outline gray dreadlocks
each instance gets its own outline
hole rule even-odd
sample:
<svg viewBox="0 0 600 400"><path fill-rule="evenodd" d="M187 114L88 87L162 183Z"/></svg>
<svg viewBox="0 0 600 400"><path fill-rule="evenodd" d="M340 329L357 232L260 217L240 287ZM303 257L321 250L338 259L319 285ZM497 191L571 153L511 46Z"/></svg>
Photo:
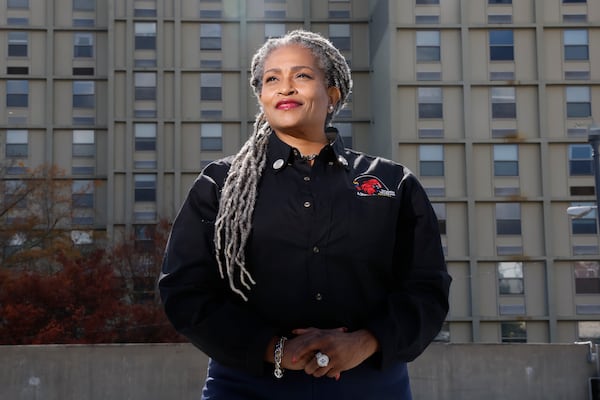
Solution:
<svg viewBox="0 0 600 400"><path fill-rule="evenodd" d="M235 156L222 189L218 213L216 218L214 239L219 270L223 280L227 274L231 290L247 301L247 297L238 286L237 281L248 291L255 282L245 264L245 248L252 226L252 216L256 200L258 184L266 163L266 151L268 139L271 129L262 108L256 116L252 134ZM352 89L352 82L350 69L343 55L333 46L331 42L319 34L302 30L294 30L279 38L268 39L252 58L250 84L257 98L261 95L265 60L274 49L290 45L298 45L310 50L324 73L327 86L339 88L341 101L334 105L334 111L326 116L325 126L329 125L334 117L344 105Z"/></svg>

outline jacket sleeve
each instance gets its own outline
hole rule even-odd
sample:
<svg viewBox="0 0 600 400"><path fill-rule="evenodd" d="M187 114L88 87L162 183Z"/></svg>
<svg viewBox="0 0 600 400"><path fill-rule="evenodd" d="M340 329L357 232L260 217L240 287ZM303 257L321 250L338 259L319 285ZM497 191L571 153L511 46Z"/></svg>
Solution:
<svg viewBox="0 0 600 400"><path fill-rule="evenodd" d="M441 244L438 222L424 189L412 174L406 173L397 190L400 210L397 224L391 287L385 305L369 324L368 328L380 342L380 366L383 368L395 361L400 360L408 362L413 360L422 353L439 332L449 309L449 290L451 278L448 274Z"/></svg>
<svg viewBox="0 0 600 400"><path fill-rule="evenodd" d="M166 314L177 331L187 337L189 341L209 356L224 365L245 370L251 374L260 375L264 369L264 353L270 339L277 333L275 329L264 322L239 298L230 290L228 281L221 278L215 258L215 249L213 241L214 223L218 208L219 187L216 182L220 178L212 179L205 170L198 178L190 190L186 199L174 221L167 245L158 286Z"/></svg>

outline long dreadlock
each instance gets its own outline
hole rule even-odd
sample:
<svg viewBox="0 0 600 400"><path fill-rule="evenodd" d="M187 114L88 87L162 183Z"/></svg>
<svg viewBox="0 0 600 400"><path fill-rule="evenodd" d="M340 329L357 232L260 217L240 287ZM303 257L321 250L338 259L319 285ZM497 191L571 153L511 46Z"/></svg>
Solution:
<svg viewBox="0 0 600 400"><path fill-rule="evenodd" d="M256 116L252 133L233 160L222 190L218 212L215 223L215 234L214 239L219 270L223 280L227 274L231 290L247 301L247 297L237 285L236 280L248 291L255 282L246 267L245 258L245 248L252 226L252 216L256 200L258 184L266 163L266 148L271 130L262 108ZM271 38L256 52L252 60L250 84L257 98L261 95L265 60L272 51L283 46L299 45L310 50L325 74L326 84L330 87L337 87L341 94L339 103L335 104L333 112L327 114L325 126L329 125L334 117L344 105L352 89L352 82L350 69L343 55L333 46L331 42L319 34L302 30L294 30L280 38Z"/></svg>

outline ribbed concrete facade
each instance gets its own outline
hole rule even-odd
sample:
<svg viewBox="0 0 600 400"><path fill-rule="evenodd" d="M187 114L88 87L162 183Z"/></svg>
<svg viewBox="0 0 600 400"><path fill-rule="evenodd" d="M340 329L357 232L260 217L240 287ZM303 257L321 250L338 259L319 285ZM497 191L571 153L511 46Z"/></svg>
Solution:
<svg viewBox="0 0 600 400"><path fill-rule="evenodd" d="M2 189L6 194L27 168L46 163L61 166L74 181L73 194L85 187L72 222L74 229L115 237L132 231L143 241L145 229L163 218L172 219L199 170L211 160L234 153L249 134L257 107L248 85L248 66L253 52L265 39L295 28L311 29L332 38L352 65L355 88L350 104L341 114L337 126L352 147L402 162L417 174L430 195L440 220L449 269L454 278L448 322L441 338L456 342L569 342L600 336L600 279L598 231L594 212L573 220L565 211L572 204L596 204L591 148L587 142L588 126L600 120L600 3L596 1L556 0L396 0L45 0L0 0L0 160L11 164Z"/></svg>

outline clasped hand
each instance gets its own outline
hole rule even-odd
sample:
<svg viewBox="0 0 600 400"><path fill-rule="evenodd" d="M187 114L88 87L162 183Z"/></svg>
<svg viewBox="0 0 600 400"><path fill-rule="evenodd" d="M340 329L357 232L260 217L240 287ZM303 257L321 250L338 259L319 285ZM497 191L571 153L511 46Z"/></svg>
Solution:
<svg viewBox="0 0 600 400"><path fill-rule="evenodd" d="M364 329L348 333L347 328L327 329L312 328L296 329L291 332L296 336L286 341L282 361L282 368L290 370L304 370L307 374L317 377L325 376L339 380L342 372L356 367L378 350L378 341L370 332ZM329 364L325 367L319 367L315 355L318 351L329 356Z"/></svg>

